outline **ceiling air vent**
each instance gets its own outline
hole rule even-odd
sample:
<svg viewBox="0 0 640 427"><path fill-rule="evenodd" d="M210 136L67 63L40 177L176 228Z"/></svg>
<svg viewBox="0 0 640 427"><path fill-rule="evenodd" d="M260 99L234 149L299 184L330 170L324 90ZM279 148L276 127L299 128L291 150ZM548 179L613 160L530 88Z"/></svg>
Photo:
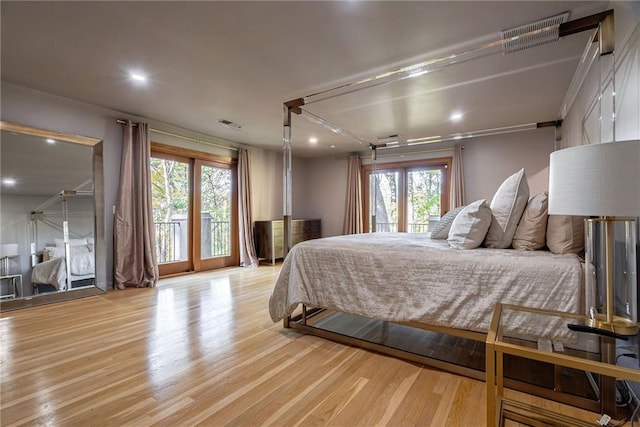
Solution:
<svg viewBox="0 0 640 427"><path fill-rule="evenodd" d="M567 21L569 16L569 11L561 14L518 27L501 31L502 40L510 40L502 45L504 54L512 53L533 47L557 41L559 38L559 25Z"/></svg>
<svg viewBox="0 0 640 427"><path fill-rule="evenodd" d="M216 122L222 126L238 131L241 130L242 126L238 124L228 120L224 119L218 119Z"/></svg>

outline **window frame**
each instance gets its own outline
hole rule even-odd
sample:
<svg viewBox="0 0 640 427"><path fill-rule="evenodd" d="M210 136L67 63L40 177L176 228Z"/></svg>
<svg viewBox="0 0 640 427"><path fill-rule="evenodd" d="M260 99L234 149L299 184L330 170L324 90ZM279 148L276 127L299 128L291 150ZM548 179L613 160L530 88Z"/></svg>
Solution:
<svg viewBox="0 0 640 427"><path fill-rule="evenodd" d="M189 206L188 210L189 224L188 233L189 239L188 260L159 264L159 270L160 278L178 274L203 271L232 266L237 266L239 262L239 240L237 186L237 159L160 143L152 142L150 157L159 158L189 163ZM231 202L232 206L230 231L231 235L231 251L230 256L201 259L201 234L193 230L201 230L201 215L196 214L201 208L201 187L200 172L203 165L231 170Z"/></svg>
<svg viewBox="0 0 640 427"><path fill-rule="evenodd" d="M407 190L406 185L408 172L418 170L440 170L442 178L440 209L440 216L443 216L446 212L450 210L450 185L451 177L452 157L442 157L437 158L385 163L370 164L362 165L363 180L362 181L364 232L370 232L370 182L373 171L378 172L399 172L398 232L405 232L407 217L406 219Z"/></svg>

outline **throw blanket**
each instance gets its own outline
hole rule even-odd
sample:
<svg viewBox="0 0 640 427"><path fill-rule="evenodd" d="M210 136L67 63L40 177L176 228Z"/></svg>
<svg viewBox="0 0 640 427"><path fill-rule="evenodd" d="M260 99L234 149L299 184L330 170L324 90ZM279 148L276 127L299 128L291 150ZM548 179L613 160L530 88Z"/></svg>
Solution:
<svg viewBox="0 0 640 427"><path fill-rule="evenodd" d="M422 234L396 233L372 233L325 238L302 242L294 246L285 259L271 296L269 306L272 321L278 321L292 313L299 303L387 321L414 321L487 333L495 304L501 302L568 312L582 312L582 265L576 254L556 255L546 251L521 251L510 249L489 249L459 250L450 248L445 240L433 240Z"/></svg>

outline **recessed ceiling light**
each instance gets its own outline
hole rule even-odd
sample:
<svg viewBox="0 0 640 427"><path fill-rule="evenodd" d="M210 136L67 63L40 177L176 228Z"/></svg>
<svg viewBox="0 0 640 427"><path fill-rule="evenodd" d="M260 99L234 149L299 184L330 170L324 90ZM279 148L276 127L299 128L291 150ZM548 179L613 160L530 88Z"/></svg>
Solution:
<svg viewBox="0 0 640 427"><path fill-rule="evenodd" d="M146 83L147 81L147 76L141 73L137 72L131 72L130 75L129 74L131 80L138 83Z"/></svg>
<svg viewBox="0 0 640 427"><path fill-rule="evenodd" d="M53 139L49 138L45 140L47 141L46 142L50 144L54 144L56 141Z"/></svg>
<svg viewBox="0 0 640 427"><path fill-rule="evenodd" d="M16 180L12 178L4 178L2 181L3 184L7 185L12 186L16 184Z"/></svg>
<svg viewBox="0 0 640 427"><path fill-rule="evenodd" d="M455 112L451 114L450 119L452 121L458 121L462 119L463 115L461 112Z"/></svg>
<svg viewBox="0 0 640 427"><path fill-rule="evenodd" d="M336 146L335 145L331 145L330 148L335 148Z"/></svg>
<svg viewBox="0 0 640 427"><path fill-rule="evenodd" d="M318 141L319 140L315 137L310 137L309 139L309 143L312 144L316 144Z"/></svg>

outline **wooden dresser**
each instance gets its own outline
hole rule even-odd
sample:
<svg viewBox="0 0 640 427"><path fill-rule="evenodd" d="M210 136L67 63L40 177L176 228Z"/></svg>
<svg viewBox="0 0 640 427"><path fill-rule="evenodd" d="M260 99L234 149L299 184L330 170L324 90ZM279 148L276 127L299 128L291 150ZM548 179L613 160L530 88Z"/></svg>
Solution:
<svg viewBox="0 0 640 427"><path fill-rule="evenodd" d="M269 260L274 265L276 259L284 258L284 225L283 220L269 220L267 221L255 221L254 226L256 252L258 257ZM292 219L292 244L294 245L302 241L321 237L321 219Z"/></svg>

